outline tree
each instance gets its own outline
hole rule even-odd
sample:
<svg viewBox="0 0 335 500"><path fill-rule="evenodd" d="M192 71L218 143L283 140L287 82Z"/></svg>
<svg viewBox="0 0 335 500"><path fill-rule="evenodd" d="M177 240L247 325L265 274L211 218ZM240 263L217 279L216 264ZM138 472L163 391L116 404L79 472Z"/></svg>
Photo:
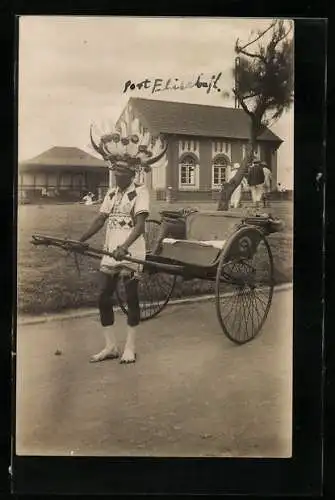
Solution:
<svg viewBox="0 0 335 500"><path fill-rule="evenodd" d="M261 135L265 128L270 126L281 117L284 111L289 108L293 100L293 46L292 39L289 35L292 28L290 23L283 20L274 20L264 31L259 30L253 40L243 45L237 38L235 45L235 51L239 62L232 71L236 82L232 92L240 105L250 119L250 134L245 157L235 175L231 180L224 185L221 191L217 210L228 210L230 197L247 172L247 165L253 160L257 138Z"/></svg>

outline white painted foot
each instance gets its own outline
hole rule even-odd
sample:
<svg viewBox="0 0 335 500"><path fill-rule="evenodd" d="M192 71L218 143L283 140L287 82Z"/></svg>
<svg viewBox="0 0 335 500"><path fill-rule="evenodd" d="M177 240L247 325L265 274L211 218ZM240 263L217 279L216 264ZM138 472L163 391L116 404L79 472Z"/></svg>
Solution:
<svg viewBox="0 0 335 500"><path fill-rule="evenodd" d="M90 362L92 363L99 362L109 359L116 359L120 357L120 354L117 348L113 347L114 348L105 348L101 351L90 358Z"/></svg>
<svg viewBox="0 0 335 500"><path fill-rule="evenodd" d="M126 347L120 361L121 364L125 364L134 363L136 362L136 354L132 348Z"/></svg>

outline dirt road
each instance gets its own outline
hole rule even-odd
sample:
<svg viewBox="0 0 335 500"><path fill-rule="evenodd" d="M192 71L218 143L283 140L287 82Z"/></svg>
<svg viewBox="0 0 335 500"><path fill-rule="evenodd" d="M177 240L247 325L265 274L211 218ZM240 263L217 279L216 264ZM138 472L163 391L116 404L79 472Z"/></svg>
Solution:
<svg viewBox="0 0 335 500"><path fill-rule="evenodd" d="M138 339L138 362L134 365L121 365L116 361L108 361L98 364L89 364L89 356L102 348L101 328L97 317L69 319L19 327L17 337L17 453L33 455L118 455L163 456L262 456L273 457L290 456L291 448L292 319L292 290L275 292L269 317L259 337L245 346L235 346L223 334L216 319L214 303L198 302L167 307L158 317L140 325ZM121 347L125 338L125 318L118 313L119 337Z"/></svg>

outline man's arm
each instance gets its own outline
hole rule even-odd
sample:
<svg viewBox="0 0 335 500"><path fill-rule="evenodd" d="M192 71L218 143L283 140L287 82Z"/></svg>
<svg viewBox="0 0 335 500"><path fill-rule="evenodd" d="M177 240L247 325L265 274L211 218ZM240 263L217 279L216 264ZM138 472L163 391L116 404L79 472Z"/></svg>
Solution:
<svg viewBox="0 0 335 500"><path fill-rule="evenodd" d="M99 231L100 231L103 226L104 226L105 222L108 217L108 214L102 213L100 213L93 221L91 225L87 231L81 236L79 240L80 242L84 242L90 238Z"/></svg>
<svg viewBox="0 0 335 500"><path fill-rule="evenodd" d="M264 176L264 185L268 188L270 188L271 184L271 179L272 175L270 170L267 168L263 168Z"/></svg>

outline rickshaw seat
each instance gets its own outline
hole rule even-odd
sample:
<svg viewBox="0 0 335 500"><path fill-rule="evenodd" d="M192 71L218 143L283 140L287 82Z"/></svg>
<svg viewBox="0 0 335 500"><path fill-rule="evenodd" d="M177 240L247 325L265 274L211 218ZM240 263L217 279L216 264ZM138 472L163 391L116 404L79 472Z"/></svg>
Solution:
<svg viewBox="0 0 335 500"><path fill-rule="evenodd" d="M240 213L217 211L205 211L203 212L195 212L186 216L186 239L179 239L165 238L162 242L160 256L190 265L205 267L211 267L216 263L228 237L233 233L242 218Z"/></svg>
<svg viewBox="0 0 335 500"><path fill-rule="evenodd" d="M207 241L213 241L217 240L224 241L236 230L236 228L242 219L242 214L238 212L228 211L203 211L199 212L190 213L186 218L186 240Z"/></svg>

